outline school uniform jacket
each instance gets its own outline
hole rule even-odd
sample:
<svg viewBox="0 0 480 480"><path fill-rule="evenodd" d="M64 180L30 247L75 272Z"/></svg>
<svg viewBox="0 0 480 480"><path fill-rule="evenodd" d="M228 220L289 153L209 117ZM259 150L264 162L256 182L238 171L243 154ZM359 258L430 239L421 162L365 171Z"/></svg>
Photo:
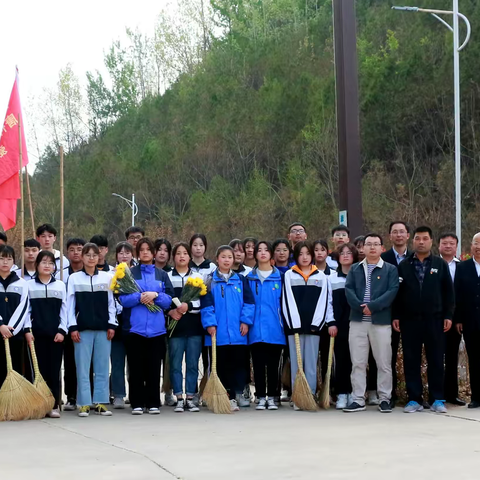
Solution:
<svg viewBox="0 0 480 480"><path fill-rule="evenodd" d="M393 318L402 321L412 321L424 319L452 320L454 311L454 289L448 265L441 257L431 254L431 266L425 273L422 286L415 275L414 254L413 253L401 262L398 268L400 287L393 305Z"/></svg>
<svg viewBox="0 0 480 480"><path fill-rule="evenodd" d="M273 267L272 273L262 281L256 267L247 276L248 281L255 301L255 311L253 324L248 333L248 344L263 343L285 345L286 342L281 311L281 299L282 281L281 274L277 268Z"/></svg>
<svg viewBox="0 0 480 480"><path fill-rule="evenodd" d="M69 333L76 331L92 330L99 331L105 331L109 329L115 329L118 325L116 317L116 308L113 293L110 289L111 275L96 269L92 276L88 275L84 269L69 276L67 291L67 313Z"/></svg>
<svg viewBox="0 0 480 480"><path fill-rule="evenodd" d="M26 323L25 327L30 329L35 337L49 337L53 338L58 332L65 336L68 332L67 310L66 299L66 288L64 283L52 277L48 284L42 283L38 278L28 281L28 287L30 303L29 319Z"/></svg>
<svg viewBox="0 0 480 480"><path fill-rule="evenodd" d="M339 268L337 271L333 271L329 277L332 290L332 298L334 317L338 327L339 331L346 328L349 328L350 307L347 300L345 288L346 276Z"/></svg>
<svg viewBox="0 0 480 480"><path fill-rule="evenodd" d="M455 291L456 305L454 319L456 323L461 323L465 333L476 332L480 332L480 278L477 273L476 267L473 258L457 264L455 276Z"/></svg>
<svg viewBox="0 0 480 480"><path fill-rule="evenodd" d="M201 274L204 280L206 280L208 276L212 274L217 268L215 264L206 258L200 265L195 264L194 260L190 260L189 264L189 268L194 272Z"/></svg>
<svg viewBox="0 0 480 480"><path fill-rule="evenodd" d="M233 273L227 281L216 271L207 278L208 293L201 300L201 314L202 324L205 329L211 326L217 327L217 346L232 345L247 345L248 341L248 335L242 336L240 332L240 324L242 323L251 326L253 323L255 308L254 299L250 287L246 278L240 275ZM205 341L206 346L211 346L211 336L207 334Z"/></svg>
<svg viewBox="0 0 480 480"><path fill-rule="evenodd" d="M0 277L0 325L7 325L13 328L12 334L15 336L22 332L28 317L29 306L28 289L27 281L19 277L15 272L11 272L9 276L4 280Z"/></svg>
<svg viewBox="0 0 480 480"><path fill-rule="evenodd" d="M247 277L250 272L252 272L253 269L250 267L243 264L241 264L237 270L232 270L236 273L243 276Z"/></svg>
<svg viewBox="0 0 480 480"><path fill-rule="evenodd" d="M285 321L285 329L287 335L292 335L296 333L303 334L319 334L322 327L326 323L330 326L335 326L335 320L333 315L332 296L332 292L329 277L313 266L310 274L307 279L296 269L299 268L295 266L285 273L284 280L282 298L282 308Z"/></svg>
<svg viewBox="0 0 480 480"><path fill-rule="evenodd" d="M203 336L205 333L202 325L200 313L200 299L188 303L188 310L177 323L170 337ZM203 280L203 276L190 270L182 277L174 268L168 274L174 290L174 297L176 297L180 300L184 286L189 278L199 278ZM178 307L172 301L171 309Z"/></svg>

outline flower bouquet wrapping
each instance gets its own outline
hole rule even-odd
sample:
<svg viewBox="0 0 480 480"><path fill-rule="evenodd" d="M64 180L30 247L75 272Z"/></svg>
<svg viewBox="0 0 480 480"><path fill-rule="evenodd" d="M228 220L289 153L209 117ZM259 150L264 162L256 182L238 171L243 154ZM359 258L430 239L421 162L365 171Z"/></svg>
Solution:
<svg viewBox="0 0 480 480"><path fill-rule="evenodd" d="M189 277L186 282L182 292L181 298L173 297L172 302L178 307L183 303L187 303L198 300L202 296L206 295L207 291L207 287L204 282L201 278L197 278ZM170 338L179 320L171 319L168 328Z"/></svg>
<svg viewBox="0 0 480 480"><path fill-rule="evenodd" d="M133 277L130 269L126 263L120 263L117 267L115 273L113 277L110 285L110 289L116 294L122 294L141 293L142 291L137 283ZM156 305L144 305L152 312L158 312L162 310Z"/></svg>

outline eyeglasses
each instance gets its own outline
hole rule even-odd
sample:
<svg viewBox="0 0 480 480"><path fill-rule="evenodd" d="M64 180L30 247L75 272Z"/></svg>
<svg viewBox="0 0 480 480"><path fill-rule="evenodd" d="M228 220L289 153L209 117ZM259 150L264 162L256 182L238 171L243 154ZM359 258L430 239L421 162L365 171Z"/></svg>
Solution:
<svg viewBox="0 0 480 480"><path fill-rule="evenodd" d="M303 229L292 229L290 232L290 233L295 234L301 234L305 233L305 230Z"/></svg>
<svg viewBox="0 0 480 480"><path fill-rule="evenodd" d="M350 251L343 251L339 254L342 256L349 256L354 254Z"/></svg>
<svg viewBox="0 0 480 480"><path fill-rule="evenodd" d="M11 257L1 257L0 260L0 262L7 263L13 262L13 258Z"/></svg>
<svg viewBox="0 0 480 480"><path fill-rule="evenodd" d="M53 267L55 266L55 263L51 262L42 261L41 260L40 265L44 266Z"/></svg>
<svg viewBox="0 0 480 480"><path fill-rule="evenodd" d="M142 235L132 235L128 237L128 240L140 240L142 237Z"/></svg>
<svg viewBox="0 0 480 480"><path fill-rule="evenodd" d="M381 243L365 243L365 247L369 248L374 247L380 247L381 245Z"/></svg>
<svg viewBox="0 0 480 480"><path fill-rule="evenodd" d="M84 256L89 259L94 259L98 258L98 254L88 254Z"/></svg>

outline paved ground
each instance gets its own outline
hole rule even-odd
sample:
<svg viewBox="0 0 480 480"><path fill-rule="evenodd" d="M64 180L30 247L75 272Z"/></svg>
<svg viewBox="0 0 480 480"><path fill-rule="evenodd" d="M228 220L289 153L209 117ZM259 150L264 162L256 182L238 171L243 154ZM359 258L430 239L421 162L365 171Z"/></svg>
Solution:
<svg viewBox="0 0 480 480"><path fill-rule="evenodd" d="M62 419L0 424L0 479L31 480L90 480L209 479L365 479L369 480L452 479L480 479L480 411L452 407L446 416L427 412L406 415L398 408L390 415L380 413L371 406L366 412L347 414L333 410L314 413L296 412L287 407L274 411L255 411L252 407L228 416L214 415L205 409L198 413L174 414L172 407L162 407L162 414L155 417L132 417L129 410L115 411L114 416L81 418L72 412L64 412Z"/></svg>

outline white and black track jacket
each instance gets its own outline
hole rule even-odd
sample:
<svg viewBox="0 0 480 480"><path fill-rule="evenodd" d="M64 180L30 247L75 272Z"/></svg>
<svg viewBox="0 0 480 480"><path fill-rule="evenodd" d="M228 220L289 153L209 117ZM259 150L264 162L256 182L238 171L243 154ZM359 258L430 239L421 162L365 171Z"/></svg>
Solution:
<svg viewBox="0 0 480 480"><path fill-rule="evenodd" d="M110 289L110 285L112 278L111 274L95 269L94 275L90 276L84 270L71 274L68 279L67 296L67 315L69 332L89 330L102 330L115 329L118 325L116 317L116 308L113 293Z"/></svg>
<svg viewBox="0 0 480 480"><path fill-rule="evenodd" d="M66 288L63 282L52 277L48 284L42 283L38 278L28 281L28 287L30 303L30 312L29 317L25 324L25 329L30 328L35 337L49 337L53 338L58 332L63 335L67 335L68 331L67 319Z"/></svg>
<svg viewBox="0 0 480 480"><path fill-rule="evenodd" d="M22 331L29 316L29 302L27 281L19 277L15 272L11 272L9 276L5 279L0 278L0 325L7 325L13 328L12 334L15 336Z"/></svg>

